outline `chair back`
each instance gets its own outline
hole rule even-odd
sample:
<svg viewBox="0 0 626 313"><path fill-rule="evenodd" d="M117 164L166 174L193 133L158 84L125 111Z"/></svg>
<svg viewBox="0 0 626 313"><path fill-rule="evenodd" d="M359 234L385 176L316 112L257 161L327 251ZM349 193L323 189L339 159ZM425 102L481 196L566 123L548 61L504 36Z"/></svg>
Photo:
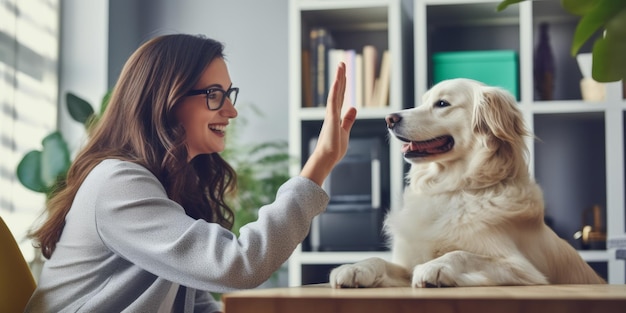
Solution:
<svg viewBox="0 0 626 313"><path fill-rule="evenodd" d="M25 307L36 287L36 283L28 265L21 252L15 239L7 226L0 216L0 312L23 312Z"/></svg>

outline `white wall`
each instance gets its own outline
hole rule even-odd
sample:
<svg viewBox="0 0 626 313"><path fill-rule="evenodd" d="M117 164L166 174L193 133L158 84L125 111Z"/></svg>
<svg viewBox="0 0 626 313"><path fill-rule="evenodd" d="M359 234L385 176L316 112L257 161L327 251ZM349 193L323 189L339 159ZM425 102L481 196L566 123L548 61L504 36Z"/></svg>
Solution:
<svg viewBox="0 0 626 313"><path fill-rule="evenodd" d="M68 113L65 101L66 92L71 92L90 102L98 111L101 100L107 89L108 61L108 0L63 0L61 8L61 39L59 76L60 74L59 99L60 104L58 119L59 127L67 140L71 150L75 153L78 147L84 142L85 134L83 125L72 120Z"/></svg>

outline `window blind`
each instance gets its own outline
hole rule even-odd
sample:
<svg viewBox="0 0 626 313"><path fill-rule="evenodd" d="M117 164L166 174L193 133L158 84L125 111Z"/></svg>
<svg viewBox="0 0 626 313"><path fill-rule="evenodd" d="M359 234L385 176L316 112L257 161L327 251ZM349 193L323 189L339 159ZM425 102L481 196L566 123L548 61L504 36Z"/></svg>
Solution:
<svg viewBox="0 0 626 313"><path fill-rule="evenodd" d="M24 233L44 208L45 195L31 191L22 186L15 174L18 163L27 152L33 149L41 150L41 140L57 127L59 36L60 0L0 0L0 214L18 238Z"/></svg>

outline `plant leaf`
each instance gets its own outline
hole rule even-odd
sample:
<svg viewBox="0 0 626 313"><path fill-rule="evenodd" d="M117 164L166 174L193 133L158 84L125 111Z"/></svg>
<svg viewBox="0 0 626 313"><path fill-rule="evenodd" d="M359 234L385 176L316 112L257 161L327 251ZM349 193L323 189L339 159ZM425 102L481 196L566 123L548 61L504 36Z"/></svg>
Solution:
<svg viewBox="0 0 626 313"><path fill-rule="evenodd" d="M41 178L41 158L42 152L37 150L32 150L25 155L19 163L16 172L17 177L21 184L28 189L33 191L42 193L46 192L46 187Z"/></svg>
<svg viewBox="0 0 626 313"><path fill-rule="evenodd" d="M526 0L503 0L497 7L497 12L503 11L505 9L509 6L520 2L524 1Z"/></svg>
<svg viewBox="0 0 626 313"><path fill-rule="evenodd" d="M81 98L70 92L66 93L66 99L68 111L71 117L76 121L86 125L90 117L94 115L94 110L90 104L85 100Z"/></svg>
<svg viewBox="0 0 626 313"><path fill-rule="evenodd" d="M60 177L65 177L70 165L70 155L68 147L60 132L55 131L43 139L42 143L43 147L41 159L41 179L43 183L48 189L52 188Z"/></svg>
<svg viewBox="0 0 626 313"><path fill-rule="evenodd" d="M601 0L561 0L561 5L565 10L571 14L579 16L583 16L592 10Z"/></svg>
<svg viewBox="0 0 626 313"><path fill-rule="evenodd" d="M571 55L575 56L584 43L596 32L602 28L611 18L626 8L626 1L604 0L597 0L599 1L598 5L594 6L586 15L582 17L576 28L571 49Z"/></svg>
<svg viewBox="0 0 626 313"><path fill-rule="evenodd" d="M617 37L611 36L607 31L607 37L599 39L595 42L592 53L592 78L599 82L612 82L621 80L626 78L626 60L624 57L626 54L626 42Z"/></svg>
<svg viewBox="0 0 626 313"><path fill-rule="evenodd" d="M109 90L103 97L100 108L100 114L98 115L102 116L108 105L112 94L112 90Z"/></svg>

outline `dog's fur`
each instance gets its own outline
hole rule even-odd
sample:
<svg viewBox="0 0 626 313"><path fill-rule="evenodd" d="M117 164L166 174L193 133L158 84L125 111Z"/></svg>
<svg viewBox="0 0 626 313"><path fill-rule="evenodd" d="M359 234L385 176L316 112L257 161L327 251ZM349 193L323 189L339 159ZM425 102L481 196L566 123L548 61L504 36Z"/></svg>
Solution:
<svg viewBox="0 0 626 313"><path fill-rule="evenodd" d="M415 287L562 284L584 284L605 283L568 243L557 236L544 222L544 208L542 191L528 173L526 139L532 136L524 125L523 117L512 95L503 89L486 85L469 79L454 79L438 83L425 94L420 106L389 115L386 119L390 134L404 142L402 151L411 168L407 176L408 185L405 190L403 207L389 213L385 221L385 230L390 239L391 263L377 257L334 268L330 275L330 285L335 288L411 286Z"/></svg>

